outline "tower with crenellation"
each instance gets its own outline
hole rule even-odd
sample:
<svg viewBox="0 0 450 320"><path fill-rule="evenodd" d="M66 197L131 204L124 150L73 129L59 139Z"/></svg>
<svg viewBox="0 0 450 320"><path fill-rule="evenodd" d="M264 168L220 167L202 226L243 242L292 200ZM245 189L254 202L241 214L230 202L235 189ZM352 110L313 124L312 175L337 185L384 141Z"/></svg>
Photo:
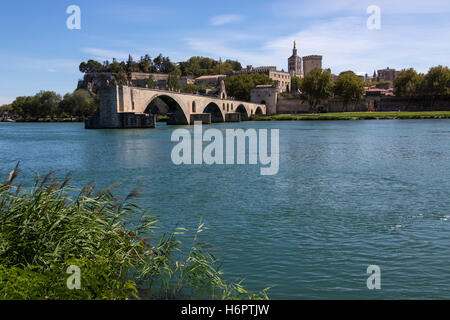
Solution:
<svg viewBox="0 0 450 320"><path fill-rule="evenodd" d="M304 76L306 77L308 73L315 69L322 69L322 61L323 57L320 55L309 55L311 56L307 56L303 57L303 65Z"/></svg>

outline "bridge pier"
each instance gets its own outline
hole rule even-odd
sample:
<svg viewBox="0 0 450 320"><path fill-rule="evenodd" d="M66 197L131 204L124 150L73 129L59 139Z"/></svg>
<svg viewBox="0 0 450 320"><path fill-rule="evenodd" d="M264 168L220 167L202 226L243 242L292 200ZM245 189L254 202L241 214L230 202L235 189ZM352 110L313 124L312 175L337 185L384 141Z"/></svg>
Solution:
<svg viewBox="0 0 450 320"><path fill-rule="evenodd" d="M155 128L156 126L156 117L153 115L144 114L128 113L123 113L121 114L122 128L126 129L127 128Z"/></svg>
<svg viewBox="0 0 450 320"><path fill-rule="evenodd" d="M204 124L210 124L212 123L211 114L209 113L203 113L201 114L191 114L190 119L190 123L192 124L196 122L196 121L200 121Z"/></svg>
<svg viewBox="0 0 450 320"><path fill-rule="evenodd" d="M127 113L118 113L118 123L110 126L101 123L99 115L92 117L85 121L85 129L101 129L105 128L118 129L141 128L156 128L156 116L152 115L145 114Z"/></svg>
<svg viewBox="0 0 450 320"><path fill-rule="evenodd" d="M226 114L225 115L225 121L228 122L241 122L241 114L239 113L228 113Z"/></svg>

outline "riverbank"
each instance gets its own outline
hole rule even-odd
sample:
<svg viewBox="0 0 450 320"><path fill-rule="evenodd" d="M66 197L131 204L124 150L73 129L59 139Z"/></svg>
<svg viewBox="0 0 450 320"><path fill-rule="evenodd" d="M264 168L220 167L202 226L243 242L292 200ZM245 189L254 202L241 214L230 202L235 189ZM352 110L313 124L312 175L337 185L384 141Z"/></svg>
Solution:
<svg viewBox="0 0 450 320"><path fill-rule="evenodd" d="M388 120L411 119L446 119L450 118L450 111L437 111L433 112L364 112L342 113L307 114L285 114L266 116L259 116L255 115L251 116L250 120L255 121L291 121L324 120Z"/></svg>
<svg viewBox="0 0 450 320"><path fill-rule="evenodd" d="M38 119L19 119L15 120L15 122L22 123L26 122L39 123L49 123L72 122L84 122L85 120L81 118L42 118Z"/></svg>

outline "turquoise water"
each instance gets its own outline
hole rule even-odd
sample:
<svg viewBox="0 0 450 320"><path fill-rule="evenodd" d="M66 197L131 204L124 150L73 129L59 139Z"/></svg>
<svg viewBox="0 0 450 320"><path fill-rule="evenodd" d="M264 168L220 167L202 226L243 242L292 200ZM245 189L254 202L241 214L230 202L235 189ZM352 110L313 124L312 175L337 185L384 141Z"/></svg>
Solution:
<svg viewBox="0 0 450 320"><path fill-rule="evenodd" d="M63 177L69 170L73 175L73 183L80 187L94 179L100 188L115 182L123 182L117 192L126 193L137 185L146 184L140 203L162 217L162 225L166 230L179 226L194 228L202 216L210 229L202 236L222 263L229 279L244 278L247 287L255 291L272 285L269 296L273 299L339 299L450 298L450 120L389 120L381 121L263 122L211 125L215 128L280 128L280 172L274 176L260 176L259 166L174 166L170 159L172 147L170 136L174 127L160 126L155 130L84 130L82 124L18 124L0 123L0 176L4 178L20 159L22 170L21 181L30 184L36 173L44 174L53 170ZM381 290L367 290L368 265L378 265L381 269Z"/></svg>

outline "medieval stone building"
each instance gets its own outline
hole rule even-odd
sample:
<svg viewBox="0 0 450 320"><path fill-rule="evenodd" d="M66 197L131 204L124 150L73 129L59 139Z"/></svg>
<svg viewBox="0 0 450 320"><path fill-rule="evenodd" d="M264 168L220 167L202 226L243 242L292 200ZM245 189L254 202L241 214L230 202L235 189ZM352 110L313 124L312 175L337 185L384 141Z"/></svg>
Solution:
<svg viewBox="0 0 450 320"><path fill-rule="evenodd" d="M241 74L248 74L255 73L264 74L268 76L275 82L280 94L281 92L289 92L291 87L291 75L283 70L281 71L277 70L276 66L267 66L253 67L252 65L248 65L246 68L239 71L235 71L228 75Z"/></svg>

